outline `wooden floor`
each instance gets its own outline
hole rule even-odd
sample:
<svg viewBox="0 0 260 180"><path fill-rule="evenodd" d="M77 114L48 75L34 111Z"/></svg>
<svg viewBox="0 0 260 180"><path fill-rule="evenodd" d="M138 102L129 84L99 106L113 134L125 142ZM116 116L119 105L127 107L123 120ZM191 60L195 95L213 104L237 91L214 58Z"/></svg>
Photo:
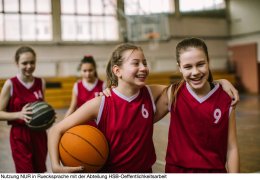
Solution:
<svg viewBox="0 0 260 180"><path fill-rule="evenodd" d="M260 96L250 95L241 95L241 100L238 106L236 111L237 117L237 125L239 148L240 148L241 172L245 173L260 172ZM157 156L157 160L152 170L156 173L163 173L164 169L165 161L164 162L165 155L168 136L169 116L167 116L155 125L154 134L154 141L156 149ZM9 133L10 127L4 122L0 122L0 173L14 173L15 171L10 151L9 140ZM66 109L58 109L57 112L58 121L63 118ZM49 158L47 161L48 172L51 172L50 167Z"/></svg>

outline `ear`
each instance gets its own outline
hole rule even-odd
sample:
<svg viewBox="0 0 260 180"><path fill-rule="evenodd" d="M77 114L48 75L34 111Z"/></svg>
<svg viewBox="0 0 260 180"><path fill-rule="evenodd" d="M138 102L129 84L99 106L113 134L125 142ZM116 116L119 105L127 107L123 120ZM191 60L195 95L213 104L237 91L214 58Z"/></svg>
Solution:
<svg viewBox="0 0 260 180"><path fill-rule="evenodd" d="M112 70L116 77L117 76L119 79L122 75L121 74L120 67L116 65L115 64L112 68Z"/></svg>

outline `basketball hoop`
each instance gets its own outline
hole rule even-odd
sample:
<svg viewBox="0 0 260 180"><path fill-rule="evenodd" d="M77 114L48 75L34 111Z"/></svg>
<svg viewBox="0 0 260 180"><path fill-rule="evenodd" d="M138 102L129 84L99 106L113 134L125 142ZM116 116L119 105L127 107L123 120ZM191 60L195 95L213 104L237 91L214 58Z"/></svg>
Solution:
<svg viewBox="0 0 260 180"><path fill-rule="evenodd" d="M149 49L152 50L153 50L157 49L159 45L160 35L158 32L150 32L146 34L146 38L149 42Z"/></svg>

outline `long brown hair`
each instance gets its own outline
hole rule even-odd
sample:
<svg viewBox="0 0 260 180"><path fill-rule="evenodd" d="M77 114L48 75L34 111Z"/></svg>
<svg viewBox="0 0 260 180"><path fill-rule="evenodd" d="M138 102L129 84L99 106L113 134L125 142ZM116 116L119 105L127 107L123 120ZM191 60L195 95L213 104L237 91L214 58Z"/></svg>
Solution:
<svg viewBox="0 0 260 180"><path fill-rule="evenodd" d="M123 53L128 50L139 50L143 52L142 48L136 45L128 43L124 43L117 46L112 53L109 59L106 67L107 81L107 87L116 86L118 85L118 79L116 75L114 74L112 70L114 65L116 65L120 67L122 64L124 59L123 58Z"/></svg>
<svg viewBox="0 0 260 180"><path fill-rule="evenodd" d="M186 38L179 42L176 47L176 59L179 66L180 64L180 58L181 54L187 50L187 49L192 47L195 48L202 49L205 54L208 62L209 62L209 58L208 49L206 44L202 39L191 37L193 38ZM183 84L185 82L183 78L182 79L180 82L174 83L172 87L172 91L170 99L171 100L169 101L174 103L174 108L176 105L177 95L180 88ZM213 81L213 77L210 69L209 68L209 73L208 82L212 83Z"/></svg>

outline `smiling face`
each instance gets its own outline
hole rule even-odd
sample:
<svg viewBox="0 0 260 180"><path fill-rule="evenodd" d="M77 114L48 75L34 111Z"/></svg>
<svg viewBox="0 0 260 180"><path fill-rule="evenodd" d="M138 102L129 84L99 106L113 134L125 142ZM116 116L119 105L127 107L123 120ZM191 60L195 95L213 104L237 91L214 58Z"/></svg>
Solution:
<svg viewBox="0 0 260 180"><path fill-rule="evenodd" d="M142 51L138 49L132 50L134 49L130 49L125 51L122 56L123 62L121 66L114 66L113 70L116 75L121 83L124 83L128 85L132 85L136 86L141 87L145 85L145 81L149 73L149 69L147 65L147 62Z"/></svg>
<svg viewBox="0 0 260 180"><path fill-rule="evenodd" d="M29 78L33 76L33 73L35 69L36 65L36 59L34 55L30 52L24 52L19 55L19 61L18 59L17 64L19 71L19 72L22 77Z"/></svg>
<svg viewBox="0 0 260 180"><path fill-rule="evenodd" d="M80 71L82 78L86 80L87 82L92 83L95 81L96 77L96 70L93 64L89 63L83 63L80 68Z"/></svg>
<svg viewBox="0 0 260 180"><path fill-rule="evenodd" d="M202 91L207 90L209 85L208 81L209 75L209 65L207 57L203 50L200 48L190 47L180 52L179 65L179 69L180 71L183 75L184 80L189 84L194 91Z"/></svg>

